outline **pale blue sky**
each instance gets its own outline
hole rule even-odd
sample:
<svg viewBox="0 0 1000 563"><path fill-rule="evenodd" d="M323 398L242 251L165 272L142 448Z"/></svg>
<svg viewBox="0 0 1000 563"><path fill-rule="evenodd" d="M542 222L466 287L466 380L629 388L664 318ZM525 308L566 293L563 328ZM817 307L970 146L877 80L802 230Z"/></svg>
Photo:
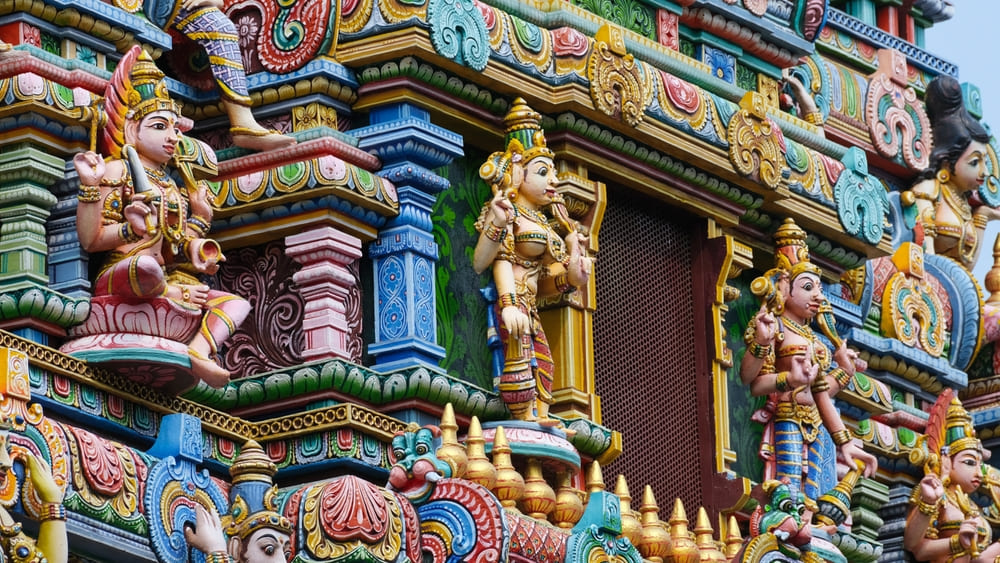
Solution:
<svg viewBox="0 0 1000 563"><path fill-rule="evenodd" d="M1000 63L994 41L997 37L997 23L1000 19L1000 0L953 0L955 14L952 19L935 25L926 33L926 46L928 50L959 66L959 81L974 83L980 88L983 102L984 122L991 127L992 133L1000 138ZM982 282L993 261L992 254L993 243L1000 228L1000 222L994 222L988 227L979 263L975 269L976 277Z"/></svg>

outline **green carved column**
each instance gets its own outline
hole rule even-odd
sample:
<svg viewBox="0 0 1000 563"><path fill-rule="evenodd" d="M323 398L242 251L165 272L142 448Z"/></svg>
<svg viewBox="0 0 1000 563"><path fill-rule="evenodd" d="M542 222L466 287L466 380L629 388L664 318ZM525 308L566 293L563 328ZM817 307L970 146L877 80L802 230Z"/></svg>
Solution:
<svg viewBox="0 0 1000 563"><path fill-rule="evenodd" d="M64 177L64 160L31 145L22 145L16 148L0 153L0 290L7 291L21 288L26 283L44 286L48 283L47 264L46 221L50 214L50 210L57 200L47 187Z"/></svg>

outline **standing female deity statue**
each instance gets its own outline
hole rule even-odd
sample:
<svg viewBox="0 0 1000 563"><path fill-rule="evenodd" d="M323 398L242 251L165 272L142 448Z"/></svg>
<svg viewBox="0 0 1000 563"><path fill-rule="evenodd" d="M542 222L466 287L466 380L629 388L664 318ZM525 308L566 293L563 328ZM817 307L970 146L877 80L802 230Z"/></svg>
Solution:
<svg viewBox="0 0 1000 563"><path fill-rule="evenodd" d="M945 389L930 412L925 435L911 454L911 461L924 464L925 476L914 489L910 499L912 505L907 518L904 533L904 547L912 553L917 560L938 563L993 563L1000 554L1000 542L991 542L991 527L969 495L978 489L985 479L983 462L989 452L983 448L975 433L970 415L954 395L952 389Z"/></svg>
<svg viewBox="0 0 1000 563"><path fill-rule="evenodd" d="M517 98L506 118L506 146L504 151L493 153L480 169L480 176L491 185L494 196L484 207L476 226L480 234L474 251L473 266L477 273L491 266L498 295L499 331L504 347L504 365L499 384L501 396L516 419L536 421L547 426L557 424L547 416L551 402L553 363L536 306L539 296L573 292L588 282L593 260L586 255L586 238L571 226L560 196L555 192L556 175L552 152L548 147L539 123L540 115L529 108L523 99ZM550 205L567 234L564 239L553 227L545 211Z"/></svg>
<svg viewBox="0 0 1000 563"><path fill-rule="evenodd" d="M229 372L212 360L219 344L230 336L251 310L246 299L207 287L195 275L215 273L224 257L218 243L206 237L214 213L206 184L186 177L183 188L168 173L167 165L173 163L181 136L177 127L181 110L169 96L161 73L146 53L135 47L123 58L110 81L104 102L107 121L103 137L108 159L90 151L75 155L74 165L81 181L77 210L77 228L81 246L87 251L108 253L94 284L94 297L117 296L129 301L168 299L174 309L201 316L200 327L186 344L192 372L208 384L219 388L229 382Z"/></svg>
<svg viewBox="0 0 1000 563"><path fill-rule="evenodd" d="M839 449L847 466L853 468L858 460L865 464L865 476L873 475L878 461L852 439L833 403L833 396L848 384L856 369L857 355L841 340L833 354L809 325L825 305L819 270L810 260L804 232L790 218L775 232L776 250L776 267L765 276L754 281L751 289L758 295L765 297L765 303L747 328L747 350L743 356L740 373L742 381L749 386L754 396L769 396L767 407L755 415L755 419L767 424L761 454L765 461L765 479L787 480L790 486L802 493L806 507L815 513L817 499L836 485L835 446Z"/></svg>
<svg viewBox="0 0 1000 563"><path fill-rule="evenodd" d="M902 195L901 199L917 231L917 242L922 242L926 252L949 256L970 269L975 265L982 246L982 238L988 221L1000 217L1000 212L984 203L977 192L987 179L987 147L990 137L982 125L966 111L960 85L953 77L939 76L927 86L925 103L932 128L933 142L929 168L924 172L920 181Z"/></svg>

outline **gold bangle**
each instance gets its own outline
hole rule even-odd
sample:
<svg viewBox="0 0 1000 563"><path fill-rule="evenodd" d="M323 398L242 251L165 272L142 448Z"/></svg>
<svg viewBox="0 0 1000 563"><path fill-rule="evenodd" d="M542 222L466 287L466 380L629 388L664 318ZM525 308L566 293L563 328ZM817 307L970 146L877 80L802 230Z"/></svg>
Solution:
<svg viewBox="0 0 1000 563"><path fill-rule="evenodd" d="M493 222L488 222L486 227L483 232L484 237L493 242L499 243L506 235L506 227L497 227Z"/></svg>
<svg viewBox="0 0 1000 563"><path fill-rule="evenodd" d="M979 214L975 214L972 218L975 227L980 228L985 228L989 220L985 215Z"/></svg>
<svg viewBox="0 0 1000 563"><path fill-rule="evenodd" d="M554 277L554 282L556 290L564 294L573 293L576 289L576 287L569 283L567 274L564 272L559 274Z"/></svg>
<svg viewBox="0 0 1000 563"><path fill-rule="evenodd" d="M830 388L829 380L824 376L820 375L814 379L810 386L811 391L815 393L827 392Z"/></svg>
<svg viewBox="0 0 1000 563"><path fill-rule="evenodd" d="M842 429L831 434L832 439L837 446L841 446L851 441L852 438L848 430Z"/></svg>
<svg viewBox="0 0 1000 563"><path fill-rule="evenodd" d="M43 503L39 516L39 520L43 522L55 520L64 521L67 519L67 515L65 507L60 503L47 503Z"/></svg>
<svg viewBox="0 0 1000 563"><path fill-rule="evenodd" d="M205 555L205 563L230 563L232 560L229 555L226 551L214 551Z"/></svg>
<svg viewBox="0 0 1000 563"><path fill-rule="evenodd" d="M765 359L772 351L772 344L761 345L755 341L751 341L748 345L748 352L754 357L760 359Z"/></svg>
<svg viewBox="0 0 1000 563"><path fill-rule="evenodd" d="M81 183L79 187L77 198L80 203L92 203L100 201L100 190L99 186L86 185Z"/></svg>
<svg viewBox="0 0 1000 563"><path fill-rule="evenodd" d="M940 502L940 499L934 504L924 502L919 496L916 500L916 507L919 512L930 517L936 516Z"/></svg>
<svg viewBox="0 0 1000 563"><path fill-rule="evenodd" d="M517 306L518 300L516 293L504 293L499 296L499 303L502 309L511 306Z"/></svg>
<svg viewBox="0 0 1000 563"><path fill-rule="evenodd" d="M960 537L957 533L950 537L949 543L949 547L951 555L957 555L962 553L966 550L961 546Z"/></svg>
<svg viewBox="0 0 1000 563"><path fill-rule="evenodd" d="M125 243L133 243L139 241L142 237L135 233L130 223L125 222L121 224L120 233L121 237Z"/></svg>
<svg viewBox="0 0 1000 563"><path fill-rule="evenodd" d="M835 368L830 374L835 380L841 388L846 388L851 380L852 376L848 374L844 369L840 368Z"/></svg>
<svg viewBox="0 0 1000 563"><path fill-rule="evenodd" d="M787 377L789 372L783 371L776 374L775 387L778 392L782 392L787 391L788 387Z"/></svg>
<svg viewBox="0 0 1000 563"><path fill-rule="evenodd" d="M819 111L815 111L807 113L803 116L803 120L810 124L817 125L822 125L824 122L823 114Z"/></svg>

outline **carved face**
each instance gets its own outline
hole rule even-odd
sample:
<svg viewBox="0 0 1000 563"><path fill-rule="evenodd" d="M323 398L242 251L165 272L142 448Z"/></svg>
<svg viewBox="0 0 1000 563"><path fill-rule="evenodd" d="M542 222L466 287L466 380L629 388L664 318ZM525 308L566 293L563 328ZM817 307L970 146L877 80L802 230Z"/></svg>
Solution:
<svg viewBox="0 0 1000 563"><path fill-rule="evenodd" d="M983 475L981 454L977 450L969 449L960 452L952 457L950 475L952 483L961 488L964 492L969 493L976 490L981 484Z"/></svg>
<svg viewBox="0 0 1000 563"><path fill-rule="evenodd" d="M241 563L286 563L291 555L290 535L270 528L264 528L254 532L243 542L236 541L237 547L231 551L237 551L231 554L235 560Z"/></svg>
<svg viewBox="0 0 1000 563"><path fill-rule="evenodd" d="M523 206L533 209L538 209L552 202L555 191L554 187L557 181L554 164L551 158L542 156L530 160L524 168L524 179L518 192L517 203Z"/></svg>
<svg viewBox="0 0 1000 563"><path fill-rule="evenodd" d="M390 470L389 486L402 494L415 503L423 502L433 492L433 482L443 477L451 477L451 468L447 463L437 458L435 453L440 440L435 430L429 427L423 427L414 431L410 431L396 435L392 441L393 452L396 462Z"/></svg>
<svg viewBox="0 0 1000 563"><path fill-rule="evenodd" d="M126 142L132 144L144 165L151 168L159 168L168 162L173 156L180 138L180 132L177 126L177 116L170 111L158 111L149 114L137 123L131 121L126 124Z"/></svg>
<svg viewBox="0 0 1000 563"><path fill-rule="evenodd" d="M801 273L791 281L785 303L785 309L786 315L799 322L805 322L815 316L823 299L822 286L818 276L809 272Z"/></svg>
<svg viewBox="0 0 1000 563"><path fill-rule="evenodd" d="M960 156L954 166L954 185L962 192L967 192L978 189L984 182L987 174L986 163L986 146L981 142L973 140Z"/></svg>

